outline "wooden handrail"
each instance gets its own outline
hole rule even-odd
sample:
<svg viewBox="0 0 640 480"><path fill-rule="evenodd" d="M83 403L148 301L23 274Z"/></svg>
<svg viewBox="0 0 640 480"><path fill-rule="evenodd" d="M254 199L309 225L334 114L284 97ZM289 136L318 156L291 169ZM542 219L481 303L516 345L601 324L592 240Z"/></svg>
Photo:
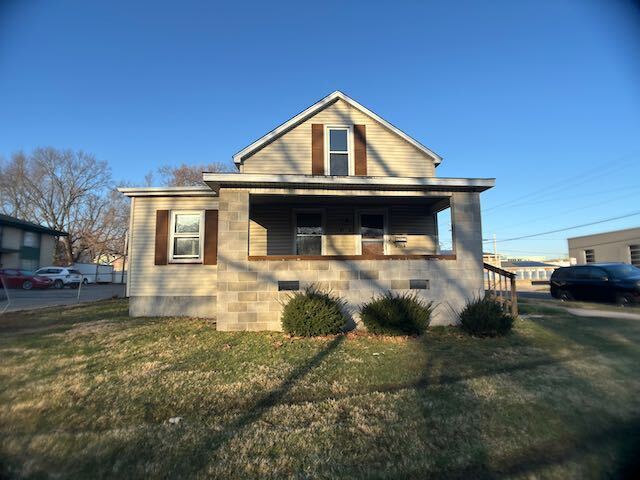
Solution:
<svg viewBox="0 0 640 480"><path fill-rule="evenodd" d="M510 312L513 317L517 317L518 313L517 293L516 284L516 274L490 264L484 262L484 269L490 273L487 274L488 288L486 289L490 294L494 296L504 305L510 307ZM504 281L504 287L502 278L510 280L508 282ZM496 280L496 275L499 276L497 284Z"/></svg>
<svg viewBox="0 0 640 480"><path fill-rule="evenodd" d="M495 266L487 263L484 263L484 269L497 273L508 278L515 278L516 274Z"/></svg>

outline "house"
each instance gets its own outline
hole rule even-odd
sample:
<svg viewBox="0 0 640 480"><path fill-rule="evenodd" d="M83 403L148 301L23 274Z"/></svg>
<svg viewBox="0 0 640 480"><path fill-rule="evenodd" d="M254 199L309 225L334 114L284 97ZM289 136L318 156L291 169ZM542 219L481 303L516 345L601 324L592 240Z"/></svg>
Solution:
<svg viewBox="0 0 640 480"><path fill-rule="evenodd" d="M66 236L65 232L57 231L43 226L6 215L0 214L0 268L21 269L33 271L42 266L47 266L53 264L57 237Z"/></svg>
<svg viewBox="0 0 640 480"><path fill-rule="evenodd" d="M435 176L442 157L338 90L308 108L232 156L239 173L203 173L204 186L176 188L121 188L122 192L131 198L128 292L131 316L180 315L215 318L218 330L279 330L282 302L291 292L313 284L343 297L352 309L384 291L414 292L426 300L435 300L434 324L455 324L458 312L468 299L483 293L483 274L480 193L494 186L494 179L442 178ZM450 212L451 250L441 253L437 221L442 212Z"/></svg>
<svg viewBox="0 0 640 480"><path fill-rule="evenodd" d="M640 266L640 227L570 238L568 240L569 255L572 260L575 259L575 263L579 264L609 262L617 262L628 263L636 266Z"/></svg>

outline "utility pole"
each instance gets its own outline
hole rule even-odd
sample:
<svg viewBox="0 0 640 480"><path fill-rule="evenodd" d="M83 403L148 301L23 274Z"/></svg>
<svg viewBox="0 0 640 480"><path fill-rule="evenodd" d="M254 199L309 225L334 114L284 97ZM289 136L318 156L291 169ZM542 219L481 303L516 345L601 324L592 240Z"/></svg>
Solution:
<svg viewBox="0 0 640 480"><path fill-rule="evenodd" d="M493 236L494 252L494 261L496 264L496 266L500 267L501 265L499 262L498 258L497 243L496 235L494 232Z"/></svg>

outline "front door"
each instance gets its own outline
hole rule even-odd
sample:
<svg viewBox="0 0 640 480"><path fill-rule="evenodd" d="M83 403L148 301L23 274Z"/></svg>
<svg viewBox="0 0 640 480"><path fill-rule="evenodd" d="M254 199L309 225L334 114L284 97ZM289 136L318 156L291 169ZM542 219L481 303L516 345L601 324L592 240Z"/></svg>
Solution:
<svg viewBox="0 0 640 480"><path fill-rule="evenodd" d="M384 255L384 247L385 215L382 213L360 213L361 255Z"/></svg>

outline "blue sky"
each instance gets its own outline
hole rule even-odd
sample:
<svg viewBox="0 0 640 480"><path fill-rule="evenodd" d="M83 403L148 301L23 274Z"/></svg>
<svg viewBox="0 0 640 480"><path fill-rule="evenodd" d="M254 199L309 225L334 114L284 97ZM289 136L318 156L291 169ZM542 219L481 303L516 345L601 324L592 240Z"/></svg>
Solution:
<svg viewBox="0 0 640 480"><path fill-rule="evenodd" d="M484 237L496 234L499 240L586 223L640 210L640 10L631 2L613 0L454 2L274 2L246 3L130 1L2 1L0 5L0 156L45 145L85 150L109 162L116 178L142 184L145 173L163 164L229 162L232 154L334 89L341 89L444 157L437 175L453 177L497 177L497 187L483 195ZM529 253L556 255L566 251L566 237L640 225L640 215L603 224L519 241L499 243L499 249L515 256Z"/></svg>

